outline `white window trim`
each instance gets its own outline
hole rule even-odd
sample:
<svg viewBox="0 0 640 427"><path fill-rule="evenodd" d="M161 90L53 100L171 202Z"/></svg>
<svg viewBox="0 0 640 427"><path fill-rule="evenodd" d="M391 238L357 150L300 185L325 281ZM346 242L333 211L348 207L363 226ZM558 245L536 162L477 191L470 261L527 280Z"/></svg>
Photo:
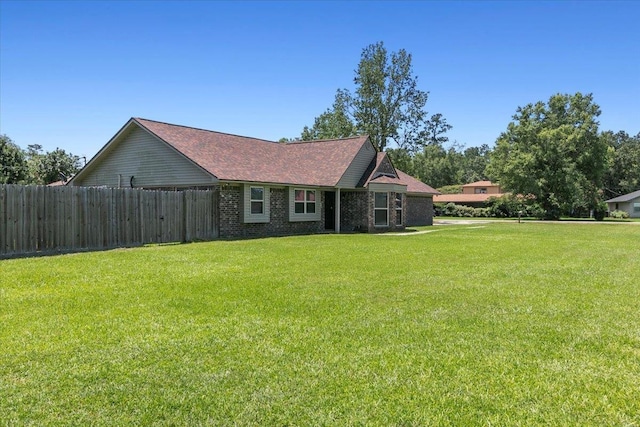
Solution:
<svg viewBox="0 0 640 427"><path fill-rule="evenodd" d="M402 195L402 193L396 193L394 202L395 204L396 217L395 226L399 226L403 225L403 211L404 201ZM400 198L400 206L398 209L397 203L397 199ZM398 224L398 212L400 212L400 221Z"/></svg>
<svg viewBox="0 0 640 427"><path fill-rule="evenodd" d="M374 192L374 213L373 217L374 227L389 227L389 192ZM384 208L380 208L376 207L376 195L378 194L385 194L386 196L386 207ZM382 210L386 211L386 223L384 224L376 224L376 211L382 211Z"/></svg>
<svg viewBox="0 0 640 427"><path fill-rule="evenodd" d="M264 215L265 207L264 198L265 200L265 191L264 187L260 186L250 186L249 192L250 214L253 215ZM253 189L258 189L262 190L262 198L258 199L255 199L251 196L253 196ZM253 204L254 202L258 202L262 204L262 207L261 212L253 212Z"/></svg>
<svg viewBox="0 0 640 427"><path fill-rule="evenodd" d="M322 205L321 200L321 190L316 188L302 187L289 187L289 222L314 221L321 221L321 216ZM295 196L296 191L304 191L304 213L295 213L295 207L296 203ZM311 213L307 213L307 203L313 203L306 201L308 191L313 191L315 194L315 212Z"/></svg>
<svg viewBox="0 0 640 427"><path fill-rule="evenodd" d="M244 184L243 196L242 219L242 223L266 223L270 222L270 188L263 185L256 185ZM261 188L263 191L263 212L259 214L251 214L251 202L253 201L257 202L259 200L251 198L251 188Z"/></svg>

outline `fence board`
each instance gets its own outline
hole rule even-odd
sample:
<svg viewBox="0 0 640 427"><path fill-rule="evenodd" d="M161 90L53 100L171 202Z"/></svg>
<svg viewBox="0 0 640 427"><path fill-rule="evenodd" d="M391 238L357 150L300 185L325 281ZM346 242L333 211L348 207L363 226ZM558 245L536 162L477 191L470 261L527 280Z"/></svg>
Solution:
<svg viewBox="0 0 640 427"><path fill-rule="evenodd" d="M218 193L214 190L156 191L145 190L86 187L59 187L0 185L0 257L34 253L100 249L151 243L164 243L214 239L218 237L217 201Z"/></svg>

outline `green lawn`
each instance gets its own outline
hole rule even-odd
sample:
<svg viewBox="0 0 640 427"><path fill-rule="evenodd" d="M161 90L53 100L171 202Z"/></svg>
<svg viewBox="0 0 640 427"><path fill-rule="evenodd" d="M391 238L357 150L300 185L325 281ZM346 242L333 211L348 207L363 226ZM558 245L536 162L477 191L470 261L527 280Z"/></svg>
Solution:
<svg viewBox="0 0 640 427"><path fill-rule="evenodd" d="M323 235L160 246L37 258L0 261L0 425L261 425L640 426L640 226L631 224L529 223L436 226L403 235Z"/></svg>

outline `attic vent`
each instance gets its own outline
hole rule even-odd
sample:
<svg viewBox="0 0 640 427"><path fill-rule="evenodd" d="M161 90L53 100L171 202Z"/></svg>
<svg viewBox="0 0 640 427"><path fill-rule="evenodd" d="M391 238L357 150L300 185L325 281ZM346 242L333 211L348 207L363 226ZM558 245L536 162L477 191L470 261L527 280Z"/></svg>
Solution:
<svg viewBox="0 0 640 427"><path fill-rule="evenodd" d="M393 178L397 178L397 175L390 173L378 172L377 174L376 172L375 178L381 177L381 176Z"/></svg>

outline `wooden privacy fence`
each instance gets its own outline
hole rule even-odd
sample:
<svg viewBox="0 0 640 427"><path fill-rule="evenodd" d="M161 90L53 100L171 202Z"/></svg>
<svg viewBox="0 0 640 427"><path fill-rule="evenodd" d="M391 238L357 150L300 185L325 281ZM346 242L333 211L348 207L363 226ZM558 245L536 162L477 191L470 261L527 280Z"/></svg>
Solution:
<svg viewBox="0 0 640 427"><path fill-rule="evenodd" d="M9 185L0 185L0 257L44 252L71 251L132 246L150 243L184 242L198 240L211 240L218 237L217 205L217 192L212 190L159 191L128 189L62 186L56 187Z"/></svg>

